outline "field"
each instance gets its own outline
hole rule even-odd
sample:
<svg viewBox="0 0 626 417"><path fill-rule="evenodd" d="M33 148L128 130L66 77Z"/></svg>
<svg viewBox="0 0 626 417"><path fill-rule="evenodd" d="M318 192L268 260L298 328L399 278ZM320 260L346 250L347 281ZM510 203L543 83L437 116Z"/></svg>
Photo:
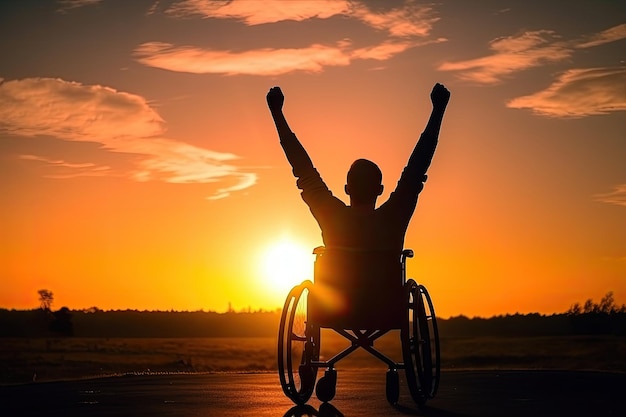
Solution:
<svg viewBox="0 0 626 417"><path fill-rule="evenodd" d="M50 380L81 378L132 373L207 372L273 372L276 368L276 339L269 337L254 338L129 338L2 338L0 345L0 384L8 384ZM556 369L579 370L588 369L626 372L626 338L609 336L564 336L560 337L496 338L446 338L441 340L442 369ZM363 351L358 351L339 363L338 368L385 368L384 364ZM393 333L377 340L376 347L396 360L400 360L399 334ZM347 341L331 333L322 333L322 356L329 357L347 345Z"/></svg>

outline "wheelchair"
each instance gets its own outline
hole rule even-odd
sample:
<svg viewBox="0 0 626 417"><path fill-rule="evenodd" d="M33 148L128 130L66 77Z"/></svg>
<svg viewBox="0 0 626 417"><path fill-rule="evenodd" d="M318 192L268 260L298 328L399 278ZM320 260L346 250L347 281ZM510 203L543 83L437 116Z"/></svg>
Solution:
<svg viewBox="0 0 626 417"><path fill-rule="evenodd" d="M320 246L314 250L314 282L307 280L291 289L286 299L280 320L278 339L278 370L283 393L297 405L305 405L314 392L319 400L325 403L335 398L337 379L336 363L361 347L387 365L386 380L386 400L393 405L398 404L400 388L399 370L404 370L406 382L412 399L421 407L437 393L440 376L440 359L439 336L433 303L425 287L406 277L406 260L415 254L408 248L400 254L377 256L371 253L340 253ZM321 329L331 329L348 340L350 345L327 360L320 360ZM396 362L375 348L374 341L392 330L400 330L402 362ZM354 279L337 280L338 271L352 271ZM325 368L324 375L316 382L319 368ZM371 276L370 280L363 284L363 276ZM386 272L388 279L380 279L380 274Z"/></svg>

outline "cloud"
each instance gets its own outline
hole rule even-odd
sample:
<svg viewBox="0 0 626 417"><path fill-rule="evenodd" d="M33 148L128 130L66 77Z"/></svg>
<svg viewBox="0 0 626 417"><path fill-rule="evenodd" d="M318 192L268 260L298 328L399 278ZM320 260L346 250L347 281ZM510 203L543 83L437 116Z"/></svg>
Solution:
<svg viewBox="0 0 626 417"><path fill-rule="evenodd" d="M369 26L376 29L387 31L392 37L424 37L429 35L434 25L440 18L434 16L433 9L425 5L420 5L412 1L407 1L402 6L387 11L377 12L373 12L362 3L358 2L351 2L352 7L346 15L357 19Z"/></svg>
<svg viewBox="0 0 626 417"><path fill-rule="evenodd" d="M302 21L309 19L324 19L336 16L355 19L378 31L384 32L386 38L380 43L356 49L352 48L349 40L338 41L333 44L314 44L298 48L263 48L239 52L192 46L182 46L164 42L149 42L139 45L134 51L135 60L145 65L171 71L204 74L241 74L267 76L275 76L295 71L320 72L327 67L346 66L358 59L386 60L415 46L444 41L444 39L427 40L433 25L438 19L431 8L408 0L400 6L389 10L373 12L361 2L328 0L312 1L291 1L273 0L260 2L239 0L211 2L192 0L184 0L171 6L165 13L177 17L201 16L205 18L224 19L235 19L247 25L274 23L287 20Z"/></svg>
<svg viewBox="0 0 626 417"><path fill-rule="evenodd" d="M171 44L159 42L144 43L135 49L134 54L137 60L145 65L176 72L183 72L201 74L221 74L232 75L239 74L273 76L296 71L319 72L330 66L346 66L356 59L386 60L420 43L407 40L388 40L378 45L352 50L350 42L343 41L331 46L315 44L305 48L286 48L280 49L266 48L235 53L230 51L204 49L190 46L175 46Z"/></svg>
<svg viewBox="0 0 626 417"><path fill-rule="evenodd" d="M572 50L565 42L559 41L554 32L545 30L523 32L519 35L499 38L491 41L489 46L493 53L487 56L469 60L453 62L445 62L437 68L443 71L458 71L458 77L464 80L484 84L495 84L500 82L507 76L513 73L541 65L545 63L561 61L568 58L572 55Z"/></svg>
<svg viewBox="0 0 626 417"><path fill-rule="evenodd" d="M517 35L495 39L489 43L489 47L493 52L489 55L468 60L442 63L437 69L444 71L455 71L460 79L481 84L498 84L513 73L551 63L562 61L571 57L577 49L594 47L626 38L626 24L621 24L598 33L587 36L580 40L563 41L554 31L545 30L527 31Z"/></svg>
<svg viewBox="0 0 626 417"><path fill-rule="evenodd" d="M88 85L49 78L29 78L25 79L0 82L0 128L9 133L22 136L47 135L58 137L67 140L105 142L109 144L121 137L148 137L162 134L165 130L164 122L142 97L97 85Z"/></svg>
<svg viewBox="0 0 626 417"><path fill-rule="evenodd" d="M408 40L403 41L401 40L388 40L378 45L370 46L356 49L350 53L351 59L370 59L382 61L387 60L396 55L403 52L408 49L419 46L435 43L445 42L445 39L440 38L438 39L426 40L422 41Z"/></svg>
<svg viewBox="0 0 626 417"><path fill-rule="evenodd" d="M290 20L295 21L302 21L310 19L325 19L337 16L341 16L355 19L375 29L386 31L393 36L427 36L430 32L434 23L440 19L433 16L433 8L410 0L404 2L401 6L388 10L377 12L370 10L362 1L348 0L269 0L259 1L239 0L223 1L183 0L172 5L166 12L169 16L180 17L201 16L205 18L228 19L238 20L247 25L255 25L273 23Z"/></svg>
<svg viewBox="0 0 626 417"><path fill-rule="evenodd" d="M234 154L217 152L193 146L176 140L165 138L165 122L143 97L96 85L88 85L51 78L29 78L7 81L0 79L0 132L26 137L44 135L70 141L84 141L100 143L105 150L141 155L137 168L129 176L138 181L158 180L173 183L208 183L236 179L236 185L219 189L218 193L223 194L249 187L256 182L256 174L243 172L231 162L240 158ZM66 171L72 169L76 172L55 175L56 179L76 176L113 174L110 167L87 163L78 164L32 155L22 155L22 159L44 162Z"/></svg>
<svg viewBox="0 0 626 417"><path fill-rule="evenodd" d="M605 114L610 112L626 110L626 67L611 68L572 69L564 72L545 90L526 96L516 98L509 101L507 107L520 109L527 108L538 114L550 117L581 117L591 115Z"/></svg>
<svg viewBox="0 0 626 417"><path fill-rule="evenodd" d="M349 9L350 2L346 0L291 0L287 1L281 0L247 1L236 0L226 1L184 0L173 4L165 13L175 17L201 16L205 18L233 19L242 21L248 25L254 25L279 22L279 21L290 20L300 21L313 18L325 19L340 14L346 13Z"/></svg>
<svg viewBox="0 0 626 417"><path fill-rule="evenodd" d="M602 194L598 194L594 196L596 201L622 206L626 207L626 184L621 184L616 186L615 186L613 191L608 193Z"/></svg>
<svg viewBox="0 0 626 417"><path fill-rule="evenodd" d="M588 48L597 46L621 40L626 38L626 23L624 23L613 27L593 35L588 36L586 40L581 42L576 45L577 48Z"/></svg>
<svg viewBox="0 0 626 417"><path fill-rule="evenodd" d="M19 158L25 160L29 160L41 162L60 168L68 168L61 174L49 174L44 176L47 178L63 179L90 176L95 176L99 177L112 175L111 167L92 163L72 163L62 160L56 160L34 155L20 155Z"/></svg>
<svg viewBox="0 0 626 417"><path fill-rule="evenodd" d="M57 0L60 5L59 12L65 12L68 10L86 6L94 5L102 2L102 0Z"/></svg>
<svg viewBox="0 0 626 417"><path fill-rule="evenodd" d="M207 199L212 200L216 200L224 198L228 196L233 192L242 190L251 186L256 183L256 175L249 173L238 173L239 180L238 184L234 185L230 187L222 188L218 189L217 193L212 196L207 197Z"/></svg>
<svg viewBox="0 0 626 417"><path fill-rule="evenodd" d="M306 48L292 49L278 49L266 48L236 53L228 51L205 49L189 46L175 46L171 44L158 42L149 42L141 45L135 49L134 54L137 60L146 65L171 71L204 74L212 73L233 75L238 74L269 75L277 75L299 70L313 72L321 72L325 66L344 66L350 64L350 56L339 46L327 46L316 44Z"/></svg>

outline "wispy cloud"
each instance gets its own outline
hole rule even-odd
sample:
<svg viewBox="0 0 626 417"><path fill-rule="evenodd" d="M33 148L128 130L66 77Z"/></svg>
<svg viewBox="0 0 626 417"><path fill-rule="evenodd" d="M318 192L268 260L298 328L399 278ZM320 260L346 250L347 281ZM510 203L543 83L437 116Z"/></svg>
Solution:
<svg viewBox="0 0 626 417"><path fill-rule="evenodd" d="M350 2L351 7L345 15L359 20L370 27L388 32L392 37L425 37L429 35L432 30L433 26L439 19L435 15L432 7L412 1L406 1L402 6L385 11L375 12L369 9L363 2Z"/></svg>
<svg viewBox="0 0 626 417"><path fill-rule="evenodd" d="M274 23L287 20L300 21L311 19L326 19L334 16L355 19L384 34L384 40L369 46L354 48L349 40L339 40L333 44L314 44L297 48L262 48L239 52L186 45L176 45L165 42L149 42L139 45L134 51L135 59L145 65L177 72L232 75L239 74L273 76L295 71L320 72L328 67L347 66L355 60L364 59L384 61L413 47L429 43L445 41L442 39L427 39L437 18L430 7L407 1L400 6L389 10L373 12L363 2L326 0L316 1L289 1L273 0L261 2L239 0L212 2L186 0L174 4L165 13L177 17L199 16L216 19L233 19L248 25Z"/></svg>
<svg viewBox="0 0 626 417"><path fill-rule="evenodd" d="M496 39L490 42L489 46L493 53L487 56L469 60L453 62L443 62L438 69L444 71L458 71L458 77L464 80L484 84L495 84L500 82L506 77L513 73L551 62L562 61L572 55L572 50L567 44L559 39L554 32L545 30L524 32L518 35Z"/></svg>
<svg viewBox="0 0 626 417"><path fill-rule="evenodd" d="M62 169L63 173L48 174L44 177L50 178L63 179L89 176L92 177L96 176L98 177L114 175L110 166L102 165L98 165L94 163L71 163L64 160L52 159L35 155L20 155L19 159L42 162Z"/></svg>
<svg viewBox="0 0 626 417"><path fill-rule="evenodd" d="M571 57L577 49L594 47L626 38L626 24L622 24L597 33L573 40L564 40L553 31L546 30L528 31L512 36L504 37L493 40L489 44L492 53L483 57L460 61L442 63L437 69L444 71L454 71L460 79L481 84L498 84L513 73L547 64L563 61Z"/></svg>
<svg viewBox="0 0 626 417"><path fill-rule="evenodd" d="M208 197L209 200L215 200L222 199L228 196L233 192L242 190L248 188L256 183L256 175L249 173L237 173L238 179L238 183L232 186L218 189L214 195Z"/></svg>
<svg viewBox="0 0 626 417"><path fill-rule="evenodd" d="M588 48L597 46L621 40L626 38L626 23L624 23L613 27L596 34L591 35L576 45L577 48Z"/></svg>
<svg viewBox="0 0 626 417"><path fill-rule="evenodd" d="M171 71L201 74L219 74L234 75L239 74L273 76L298 71L317 73L323 71L326 67L347 66L354 60L365 59L384 61L408 49L424 43L407 40L388 40L378 45L353 49L350 42L344 41L331 45L314 44L304 48L268 48L239 52L204 49L190 46L176 46L167 43L153 42L142 44L133 51L137 61L149 66ZM427 42L438 42L437 39Z"/></svg>
<svg viewBox="0 0 626 417"><path fill-rule="evenodd" d="M420 41L418 40L407 40L403 41L394 39L383 42L380 44L356 49L350 52L351 59L369 59L373 60L384 61L411 48L428 44L443 42L446 40L442 39L432 39Z"/></svg>
<svg viewBox="0 0 626 417"><path fill-rule="evenodd" d="M626 24L621 24L597 33L573 40L563 40L553 31L542 30L525 32L515 36L499 38L489 43L492 54L478 58L454 62L445 62L438 67L443 71L455 71L460 79L481 84L498 84L516 72L551 63L559 62L571 58L577 49L594 47L626 38ZM571 69L561 73L549 87L542 91L529 95L512 99L506 103L507 108L530 109L537 114L550 117L581 117L626 110L626 67L608 68Z"/></svg>
<svg viewBox="0 0 626 417"><path fill-rule="evenodd" d="M0 126L4 131L21 136L48 135L58 137L65 140L101 142L109 145L121 137L149 137L163 134L165 130L165 122L143 97L123 92L99 85L88 85L51 78L28 78L20 80L0 81Z"/></svg>
<svg viewBox="0 0 626 417"><path fill-rule="evenodd" d="M506 103L507 107L520 109L527 108L538 114L551 117L580 117L626 110L626 67L609 68L571 69L559 75L555 82L546 89L530 95L516 98Z"/></svg>
<svg viewBox="0 0 626 417"><path fill-rule="evenodd" d="M184 0L172 5L166 12L170 16L180 17L201 16L205 18L232 19L240 21L247 25L255 25L280 22L288 20L297 21L302 21L315 18L324 19L339 16L355 19L375 29L386 31L393 36L425 36L429 34L433 24L440 19L434 16L432 7L409 0L397 7L388 10L372 11L363 1L349 0L318 0L314 1L306 0L272 0L256 1L242 0L220 1Z"/></svg>
<svg viewBox="0 0 626 417"><path fill-rule="evenodd" d="M86 141L99 143L107 150L141 155L137 167L129 176L138 181L158 180L174 183L207 183L236 180L234 185L220 188L216 192L221 195L252 186L257 179L254 173L244 172L231 162L240 158L236 155L208 150L165 137L165 122L143 97L97 85L88 85L51 78L29 78L7 81L0 79L0 132L26 137L43 135L70 141ZM43 162L65 170L56 178L76 176L114 174L110 168L89 162L79 164L33 155L23 155L22 159ZM70 169L74 169L75 173L66 173Z"/></svg>
<svg viewBox="0 0 626 417"><path fill-rule="evenodd" d="M614 187L613 191L606 193L602 194L598 194L594 196L596 201L622 206L626 207L626 184L621 184Z"/></svg>
<svg viewBox="0 0 626 417"><path fill-rule="evenodd" d="M231 75L238 74L265 75L278 75L298 70L303 71L318 72L327 66L344 66L350 63L350 56L339 46L312 45L306 48L282 49L267 48L236 53L230 51L212 50L189 46L175 46L171 44L158 42L149 42L141 45L135 49L134 54L138 61L146 65L171 71L204 74L210 73Z"/></svg>
<svg viewBox="0 0 626 417"><path fill-rule="evenodd" d="M58 0L59 6L59 12L65 12L69 10L81 7L93 5L100 3L103 0Z"/></svg>
<svg viewBox="0 0 626 417"><path fill-rule="evenodd" d="M233 19L242 21L248 25L255 25L290 20L300 21L313 18L325 19L333 16L346 13L350 8L350 2L346 0L291 0L287 1L281 0L249 1L236 0L226 1L185 0L174 3L165 13L175 17L184 17L201 16L205 18Z"/></svg>

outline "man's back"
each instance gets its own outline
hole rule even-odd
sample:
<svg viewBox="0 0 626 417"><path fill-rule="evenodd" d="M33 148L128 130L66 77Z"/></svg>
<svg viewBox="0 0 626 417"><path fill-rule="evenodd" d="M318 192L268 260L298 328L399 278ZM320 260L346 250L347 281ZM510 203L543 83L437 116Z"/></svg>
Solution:
<svg viewBox="0 0 626 417"><path fill-rule="evenodd" d="M315 201L307 199L307 192L303 191L302 196L309 206L312 213L320 227L325 246L329 248L343 248L358 251L390 251L399 254L403 248L404 237L411 215L414 210L417 198L411 199L391 199L377 209L369 211L359 210L345 204L331 195L325 199L319 199Z"/></svg>

